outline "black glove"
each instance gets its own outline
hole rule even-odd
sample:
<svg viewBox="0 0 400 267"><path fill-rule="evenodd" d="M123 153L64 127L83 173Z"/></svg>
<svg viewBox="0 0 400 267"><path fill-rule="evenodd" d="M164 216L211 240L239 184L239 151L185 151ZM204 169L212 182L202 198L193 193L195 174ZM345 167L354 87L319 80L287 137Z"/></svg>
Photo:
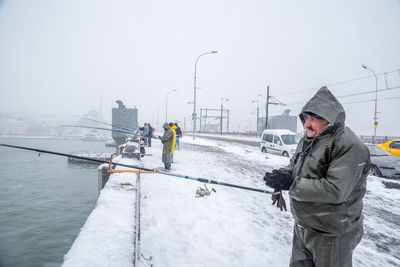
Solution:
<svg viewBox="0 0 400 267"><path fill-rule="evenodd" d="M282 211L284 210L287 211L286 204L286 203L282 195L282 191L275 189L272 195L271 200L273 201L272 204L274 207L275 203L277 207Z"/></svg>
<svg viewBox="0 0 400 267"><path fill-rule="evenodd" d="M266 172L265 177L264 175L264 180L266 183L266 185L272 188L279 190L289 190L290 187L293 182L294 178L290 174L284 173L278 170L273 170L272 173Z"/></svg>

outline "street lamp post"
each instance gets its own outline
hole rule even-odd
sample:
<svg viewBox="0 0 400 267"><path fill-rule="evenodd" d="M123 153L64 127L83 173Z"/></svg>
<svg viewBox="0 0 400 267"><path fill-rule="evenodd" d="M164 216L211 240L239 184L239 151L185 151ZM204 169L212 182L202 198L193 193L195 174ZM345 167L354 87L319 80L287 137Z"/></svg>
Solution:
<svg viewBox="0 0 400 267"><path fill-rule="evenodd" d="M269 93L269 84L267 87L267 94L266 109L266 120L265 129L269 128L268 127L268 119L269 111L268 113L269 103L269 96L270 98Z"/></svg>
<svg viewBox="0 0 400 267"><path fill-rule="evenodd" d="M196 122L197 117L196 110L196 80L197 64L198 60L203 56L209 54L213 54L218 52L216 51L212 51L204 53L200 55L199 55L195 62L194 77L194 103L193 101L194 106L192 115L193 125L193 140L195 140Z"/></svg>
<svg viewBox="0 0 400 267"><path fill-rule="evenodd" d="M166 95L166 122L168 122L167 114L168 108L168 97L169 93L176 91L178 90L176 89L169 91Z"/></svg>
<svg viewBox="0 0 400 267"><path fill-rule="evenodd" d="M229 100L226 98L221 98L221 111L220 126L220 133L222 136L222 132L223 118L223 102L224 100L227 101Z"/></svg>
<svg viewBox="0 0 400 267"><path fill-rule="evenodd" d="M362 67L370 71L374 74L376 83L376 87L375 102L374 120L374 133L373 139L372 141L374 145L376 141L376 130L378 126L377 117L377 99L378 85L378 81L376 73L371 69L366 66L367 65L362 64Z"/></svg>
<svg viewBox="0 0 400 267"><path fill-rule="evenodd" d="M256 130L256 134L258 137L259 122L259 100L253 100L252 103L258 102L257 103L257 117Z"/></svg>

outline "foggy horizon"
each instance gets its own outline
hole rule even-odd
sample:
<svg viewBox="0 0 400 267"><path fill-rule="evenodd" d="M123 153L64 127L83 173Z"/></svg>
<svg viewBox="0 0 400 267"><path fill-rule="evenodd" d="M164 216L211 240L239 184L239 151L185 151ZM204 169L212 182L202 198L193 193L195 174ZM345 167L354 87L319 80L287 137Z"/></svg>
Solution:
<svg viewBox="0 0 400 267"><path fill-rule="evenodd" d="M165 120L165 102L168 91L177 90L168 94L168 121L187 122L187 128L191 131L193 106L194 88L194 69L196 60L201 54L212 51L219 53L203 55L197 63L197 115L201 108L220 109L222 97L230 100L222 102L225 108L230 110L230 131L255 131L257 99L259 103L260 117L265 117L265 97L268 84L271 95L287 106L269 105L269 116L281 114L285 109L291 109L290 115L297 115L305 103L325 84L343 105L347 116L346 123L356 134L373 135L375 87L375 78L371 71L361 68L362 63L378 74L378 123L377 136L400 136L400 130L396 109L400 101L400 0L380 1L291 1L280 2L268 1L205 1L199 2L175 1L66 1L2 1L0 3L0 87L1 93L0 114L11 113L49 114L62 116L83 115L92 110L101 110L106 121L111 122L111 110L119 99L129 108L138 107L139 125L149 121L154 127L158 119L161 125ZM301 131L299 122L296 130Z"/></svg>

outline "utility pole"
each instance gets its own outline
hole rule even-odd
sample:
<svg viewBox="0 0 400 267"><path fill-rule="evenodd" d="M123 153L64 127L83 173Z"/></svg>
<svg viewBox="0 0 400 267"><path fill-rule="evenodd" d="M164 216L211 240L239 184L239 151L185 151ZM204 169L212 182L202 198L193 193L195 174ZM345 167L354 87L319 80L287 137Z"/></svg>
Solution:
<svg viewBox="0 0 400 267"><path fill-rule="evenodd" d="M266 102L265 106L266 112L266 117L265 128L263 129L267 129L268 127L268 116L269 104L276 105L280 105L284 106L287 105L281 102L277 99L274 97L269 95L269 84L267 87L267 97L264 96L260 94L259 96L266 98ZM270 98L276 102L269 102Z"/></svg>
<svg viewBox="0 0 400 267"><path fill-rule="evenodd" d="M257 100L257 122L256 126L257 124L256 128L257 126L256 135L258 136L259 122L259 105Z"/></svg>
<svg viewBox="0 0 400 267"><path fill-rule="evenodd" d="M374 145L376 142L376 131L378 126L377 115L377 101L378 83L378 79L376 74L375 71L374 71L365 65L363 63L362 67L370 71L374 74L375 78L375 84L376 82L375 91L375 103L374 118L374 134L372 142Z"/></svg>
<svg viewBox="0 0 400 267"><path fill-rule="evenodd" d="M252 103L253 103L257 102L257 115L256 130L256 134L258 137L259 122L259 100L253 100Z"/></svg>
<svg viewBox="0 0 400 267"><path fill-rule="evenodd" d="M222 136L222 130L223 116L223 109L222 98L221 101L221 109L220 124L220 133Z"/></svg>
<svg viewBox="0 0 400 267"><path fill-rule="evenodd" d="M265 106L266 110L266 118L265 129L269 128L268 127L268 115L269 99L269 84L267 87L267 95L266 108Z"/></svg>
<svg viewBox="0 0 400 267"><path fill-rule="evenodd" d="M220 125L220 133L222 136L222 132L223 118L223 102L224 100L227 101L229 100L226 98L221 98L221 110Z"/></svg>
<svg viewBox="0 0 400 267"><path fill-rule="evenodd" d="M206 107L205 112L204 122L205 132L209 131L207 129L207 122L208 108L207 109Z"/></svg>
<svg viewBox="0 0 400 267"><path fill-rule="evenodd" d="M202 130L202 113L203 109L201 107L200 112L200 118L199 125L200 123L199 127L199 131L201 134Z"/></svg>
<svg viewBox="0 0 400 267"><path fill-rule="evenodd" d="M228 115L227 113L227 133L229 133L229 116L230 118L229 112L229 108L227 111Z"/></svg>

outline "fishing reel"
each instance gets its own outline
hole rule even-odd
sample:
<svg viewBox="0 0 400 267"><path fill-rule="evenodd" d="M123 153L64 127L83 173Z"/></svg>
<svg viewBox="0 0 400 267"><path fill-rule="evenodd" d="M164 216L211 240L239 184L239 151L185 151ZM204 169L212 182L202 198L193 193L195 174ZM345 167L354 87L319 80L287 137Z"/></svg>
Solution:
<svg viewBox="0 0 400 267"><path fill-rule="evenodd" d="M216 192L216 191L213 187L210 191L207 187L205 182L204 187L205 188L199 187L197 188L195 197L197 198L199 197L203 197L208 196L213 192L217 193Z"/></svg>

